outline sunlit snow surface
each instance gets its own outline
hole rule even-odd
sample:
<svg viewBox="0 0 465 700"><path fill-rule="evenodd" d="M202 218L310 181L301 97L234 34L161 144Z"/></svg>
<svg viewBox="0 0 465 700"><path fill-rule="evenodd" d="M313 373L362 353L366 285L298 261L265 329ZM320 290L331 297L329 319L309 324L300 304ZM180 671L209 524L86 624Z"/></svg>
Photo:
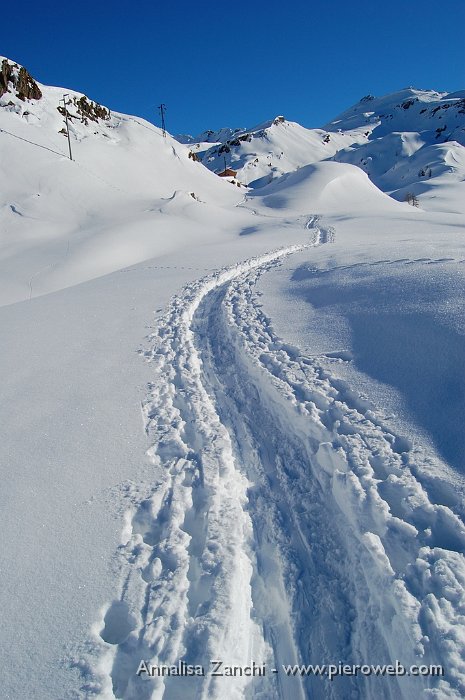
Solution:
<svg viewBox="0 0 465 700"><path fill-rule="evenodd" d="M269 183L250 192L222 180L188 157L189 149L144 121L118 114L96 124L71 123L75 163L69 162L57 105L63 90L43 87L44 99L30 104L6 94L0 107L1 339L1 508L2 697L13 700L79 698L142 700L150 698L272 699L464 697L465 691L465 559L463 434L461 427L464 405L464 293L463 148L458 126L451 142L432 145L416 127L423 104L456 104L462 98L411 90L354 107L325 128L338 134L325 152L324 133L277 120L259 128L282 159ZM214 658L242 666L254 659L269 669L292 663L442 664L444 677L374 677L300 678L271 673L261 677L148 678L136 673L139 664L208 664ZM418 209L402 202L402 175L421 200ZM385 107L391 108L402 136L386 133ZM416 166L434 171L421 191ZM453 107L442 107L430 118L433 137L441 116ZM402 153L400 181L395 179L396 152ZM372 136L369 150L363 145L364 129Z"/></svg>
<svg viewBox="0 0 465 700"><path fill-rule="evenodd" d="M189 138L179 137L183 143L189 143L192 150L208 168L216 172L223 170L224 164L237 171L237 179L255 190L276 180L284 174L312 163L329 160L354 164L365 172L381 190L402 202L408 194L414 194L430 210L463 213L465 206L461 188L465 173L464 149L465 141L465 95L463 91L450 94L412 88L407 88L377 99L369 94L321 129L307 129L280 116L250 129L225 129Z"/></svg>

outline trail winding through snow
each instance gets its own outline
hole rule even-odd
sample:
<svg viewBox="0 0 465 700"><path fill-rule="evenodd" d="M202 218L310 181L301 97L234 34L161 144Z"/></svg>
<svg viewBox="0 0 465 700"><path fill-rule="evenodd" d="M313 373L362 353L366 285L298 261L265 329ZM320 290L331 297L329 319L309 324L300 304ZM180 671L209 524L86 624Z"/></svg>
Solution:
<svg viewBox="0 0 465 700"><path fill-rule="evenodd" d="M100 697L130 700L190 698L242 699L377 698L462 697L465 690L464 634L465 530L459 519L445 506L433 504L412 474L408 443L388 430L356 394L318 365L318 359L305 357L277 337L262 310L254 287L259 277L292 253L333 240L334 230L322 228L316 216L308 221L309 244L284 248L244 262L187 285L173 301L150 341L154 377L144 411L153 462L163 468L165 477L127 517L126 537L120 551L123 573L119 595L104 613L99 632L105 644L93 691ZM397 658L404 664L444 664L445 678L311 677L287 677L281 665L301 663L392 664ZM212 658L230 665L267 664L267 675L251 677L149 677L135 674L141 660L160 666L177 664L179 660L209 669Z"/></svg>

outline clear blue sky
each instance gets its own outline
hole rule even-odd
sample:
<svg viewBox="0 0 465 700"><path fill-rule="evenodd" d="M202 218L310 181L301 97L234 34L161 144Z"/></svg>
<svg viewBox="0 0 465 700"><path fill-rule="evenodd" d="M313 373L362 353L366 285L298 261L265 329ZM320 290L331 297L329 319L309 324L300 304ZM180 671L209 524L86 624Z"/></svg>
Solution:
<svg viewBox="0 0 465 700"><path fill-rule="evenodd" d="M465 26L465 0L407 2L396 0L380 4L375 0L316 2L309 0L256 0L248 4L207 0L167 2L140 0L131 3L120 0L93 3L89 0L68 3L44 0L28 4L20 22L19 14L3 9L9 31L3 32L0 53L25 65L40 82L76 89L115 110L142 116L159 125L156 107L161 101L167 104L167 129L172 133L198 133L204 129L225 126L250 126L280 114L310 127L322 125L368 93L380 95L408 86L448 91L465 89L463 30Z"/></svg>

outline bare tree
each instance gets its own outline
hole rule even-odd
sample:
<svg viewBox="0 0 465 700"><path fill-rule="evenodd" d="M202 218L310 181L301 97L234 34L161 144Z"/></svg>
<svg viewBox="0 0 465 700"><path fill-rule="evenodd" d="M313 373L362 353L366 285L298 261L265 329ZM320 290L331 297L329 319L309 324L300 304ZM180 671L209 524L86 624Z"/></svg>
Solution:
<svg viewBox="0 0 465 700"><path fill-rule="evenodd" d="M405 201L412 206L418 207L419 203L418 199L415 194L411 192L407 192L405 196L404 201Z"/></svg>

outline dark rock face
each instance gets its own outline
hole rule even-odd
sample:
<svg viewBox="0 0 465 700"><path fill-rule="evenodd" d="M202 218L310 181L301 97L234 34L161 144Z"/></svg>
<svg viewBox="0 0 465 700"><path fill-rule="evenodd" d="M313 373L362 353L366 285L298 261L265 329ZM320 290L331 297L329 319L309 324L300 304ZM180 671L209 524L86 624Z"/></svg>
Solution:
<svg viewBox="0 0 465 700"><path fill-rule="evenodd" d="M67 115L69 120L78 119L80 118L81 122L88 126L89 120L97 123L99 119L104 120L110 120L110 111L96 102L90 101L84 94L82 97L78 98L74 96L67 104ZM64 118L65 115L65 108L60 104L57 109ZM76 113L71 112L69 108L70 104L74 106Z"/></svg>
<svg viewBox="0 0 465 700"><path fill-rule="evenodd" d="M16 85L17 95L21 100L29 99L39 100L42 96L42 92L32 77L24 67L21 67L19 71L18 78Z"/></svg>
<svg viewBox="0 0 465 700"><path fill-rule="evenodd" d="M8 90L8 84L11 78L13 70L13 66L9 64L5 58L2 63L0 75L0 97L4 95Z"/></svg>
<svg viewBox="0 0 465 700"><path fill-rule="evenodd" d="M18 64L10 64L5 58L2 63L0 74L0 97L14 88L16 91L16 96L23 101L33 99L38 100L42 97L42 93L39 87L27 70L23 67L19 68ZM17 73L15 69L19 69Z"/></svg>
<svg viewBox="0 0 465 700"><path fill-rule="evenodd" d="M110 118L109 110L97 103L88 100L85 95L78 99L74 98L74 104L76 105L78 114L80 115L83 122L87 124L89 120L96 122L100 119L106 120Z"/></svg>
<svg viewBox="0 0 465 700"><path fill-rule="evenodd" d="M401 105L404 110L408 110L414 103L419 100L410 99L402 103L402 105Z"/></svg>

